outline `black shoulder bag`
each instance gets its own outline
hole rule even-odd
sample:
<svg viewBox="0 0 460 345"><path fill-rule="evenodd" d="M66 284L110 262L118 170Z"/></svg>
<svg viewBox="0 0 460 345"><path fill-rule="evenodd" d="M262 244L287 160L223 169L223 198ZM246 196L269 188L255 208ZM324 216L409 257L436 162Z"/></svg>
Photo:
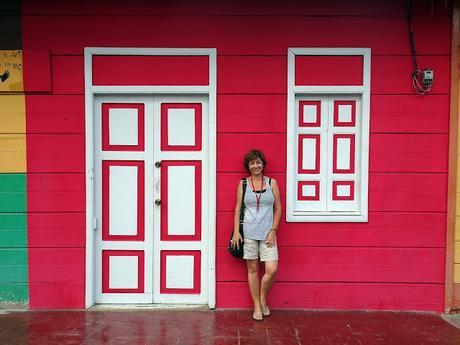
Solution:
<svg viewBox="0 0 460 345"><path fill-rule="evenodd" d="M244 222L244 208L245 210L244 199L245 193L246 191L247 183L246 179L242 179L243 183L242 188L243 188L242 199L241 203L240 214L239 231L241 236L244 242L243 224ZM233 229L232 229L230 238L230 242L228 246L228 250L231 255L237 258L243 258L243 243L239 243L239 248L233 247L231 242L233 237Z"/></svg>

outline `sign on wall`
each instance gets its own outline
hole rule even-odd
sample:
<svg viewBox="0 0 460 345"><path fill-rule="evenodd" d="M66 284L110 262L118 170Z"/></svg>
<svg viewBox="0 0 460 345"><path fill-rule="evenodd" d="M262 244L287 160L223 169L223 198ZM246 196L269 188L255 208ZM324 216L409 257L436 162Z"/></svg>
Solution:
<svg viewBox="0 0 460 345"><path fill-rule="evenodd" d="M0 50L0 92L23 92L23 83L22 60L22 50Z"/></svg>

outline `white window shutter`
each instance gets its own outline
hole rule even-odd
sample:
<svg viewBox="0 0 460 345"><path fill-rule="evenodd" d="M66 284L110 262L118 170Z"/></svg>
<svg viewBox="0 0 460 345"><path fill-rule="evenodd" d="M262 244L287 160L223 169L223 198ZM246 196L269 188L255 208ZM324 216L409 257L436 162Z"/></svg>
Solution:
<svg viewBox="0 0 460 345"><path fill-rule="evenodd" d="M327 132L328 122L328 107L327 98L323 97L301 97L296 100L296 111L295 158L296 163L294 185L294 212L302 212L307 209L313 211L326 211L327 183L327 146L328 136Z"/></svg>
<svg viewBox="0 0 460 345"><path fill-rule="evenodd" d="M327 210L336 212L359 211L360 182L361 140L361 106L360 97L356 96L351 96L335 95L334 97L330 97L328 102L330 111L329 132L328 168L327 189Z"/></svg>

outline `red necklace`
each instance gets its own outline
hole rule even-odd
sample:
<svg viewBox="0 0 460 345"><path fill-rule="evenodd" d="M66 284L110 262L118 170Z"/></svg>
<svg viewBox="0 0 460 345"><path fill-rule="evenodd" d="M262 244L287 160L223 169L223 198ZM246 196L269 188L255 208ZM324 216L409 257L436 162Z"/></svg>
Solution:
<svg viewBox="0 0 460 345"><path fill-rule="evenodd" d="M256 189L251 175L250 180L252 186L251 186L253 191L254 191L256 199L256 209L258 212L259 208L260 200L262 193L264 181L263 176L262 174L262 177L260 193L256 193Z"/></svg>

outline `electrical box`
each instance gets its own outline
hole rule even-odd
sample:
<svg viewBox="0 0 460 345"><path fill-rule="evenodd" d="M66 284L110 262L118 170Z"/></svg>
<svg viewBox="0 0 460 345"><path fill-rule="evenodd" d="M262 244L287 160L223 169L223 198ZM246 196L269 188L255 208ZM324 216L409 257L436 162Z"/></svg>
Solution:
<svg viewBox="0 0 460 345"><path fill-rule="evenodd" d="M422 71L422 83L425 85L431 85L433 81L434 75L434 73L432 69L425 69L423 70Z"/></svg>

